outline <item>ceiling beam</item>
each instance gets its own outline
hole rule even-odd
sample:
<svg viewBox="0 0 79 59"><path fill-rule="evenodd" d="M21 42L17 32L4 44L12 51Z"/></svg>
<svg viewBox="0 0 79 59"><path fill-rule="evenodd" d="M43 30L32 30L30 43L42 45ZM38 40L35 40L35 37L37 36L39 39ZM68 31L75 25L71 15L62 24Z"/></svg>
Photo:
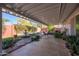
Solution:
<svg viewBox="0 0 79 59"><path fill-rule="evenodd" d="M41 23L47 25L45 22L39 21L41 20L37 18L32 15L28 14L25 15L17 11L15 11L12 7L12 9L8 7L7 7L5 4L3 8L7 9L18 14L23 15L21 16L27 17L33 20Z"/></svg>
<svg viewBox="0 0 79 59"><path fill-rule="evenodd" d="M22 11L20 12L26 13L30 10L37 7L41 5L42 4L39 4L27 10Z"/></svg>
<svg viewBox="0 0 79 59"><path fill-rule="evenodd" d="M76 6L72 11L66 18L66 19L63 20L62 23L67 19L74 13L72 12L75 12L78 7L79 9L79 4L76 5Z"/></svg>
<svg viewBox="0 0 79 59"><path fill-rule="evenodd" d="M60 19L61 11L62 5L60 2L59 8L58 12L59 10L58 19L59 21Z"/></svg>
<svg viewBox="0 0 79 59"><path fill-rule="evenodd" d="M40 10L36 12L30 14L36 14L44 12L46 12L46 10L48 10L52 8L56 8L59 6L55 6L51 7L53 6L51 4L50 6Z"/></svg>
<svg viewBox="0 0 79 59"><path fill-rule="evenodd" d="M41 11L41 10L49 7L53 4L41 4L41 5L35 8L29 10L28 12L32 13L33 11L33 13L36 12Z"/></svg>
<svg viewBox="0 0 79 59"><path fill-rule="evenodd" d="M60 8L59 16L59 20L62 19L62 16L65 10L66 6L66 4L61 3Z"/></svg>

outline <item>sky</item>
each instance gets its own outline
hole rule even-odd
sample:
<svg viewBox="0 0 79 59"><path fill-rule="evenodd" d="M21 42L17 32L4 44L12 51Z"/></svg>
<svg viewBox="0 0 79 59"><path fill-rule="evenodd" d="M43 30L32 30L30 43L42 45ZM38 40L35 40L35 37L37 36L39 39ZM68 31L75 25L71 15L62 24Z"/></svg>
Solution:
<svg viewBox="0 0 79 59"><path fill-rule="evenodd" d="M5 13L2 12L2 18L7 19L8 19L11 24L16 24L17 22L17 20L16 20L18 17Z"/></svg>
<svg viewBox="0 0 79 59"><path fill-rule="evenodd" d="M4 23L7 25L17 24L17 20L15 19L19 18L19 17L12 15L11 15L7 13L2 12L2 18L9 20L9 22ZM37 26L37 23L33 21L32 24L33 26Z"/></svg>

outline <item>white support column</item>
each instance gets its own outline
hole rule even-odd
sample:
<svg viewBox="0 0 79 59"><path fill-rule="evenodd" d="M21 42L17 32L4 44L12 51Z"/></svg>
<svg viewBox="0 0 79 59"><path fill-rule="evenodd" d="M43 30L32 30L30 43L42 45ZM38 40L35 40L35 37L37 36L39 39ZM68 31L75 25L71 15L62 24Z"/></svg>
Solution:
<svg viewBox="0 0 79 59"><path fill-rule="evenodd" d="M70 32L72 36L76 36L76 29L75 24L76 26L76 20L74 16L70 21Z"/></svg>
<svg viewBox="0 0 79 59"><path fill-rule="evenodd" d="M65 26L66 30L67 28L66 35L69 36L71 35L70 30L70 24L66 24Z"/></svg>
<svg viewBox="0 0 79 59"><path fill-rule="evenodd" d="M76 29L75 24L76 26L76 21L75 17L72 18L67 20L67 24L66 22L65 26L67 30L67 33L65 33L69 36L76 36Z"/></svg>

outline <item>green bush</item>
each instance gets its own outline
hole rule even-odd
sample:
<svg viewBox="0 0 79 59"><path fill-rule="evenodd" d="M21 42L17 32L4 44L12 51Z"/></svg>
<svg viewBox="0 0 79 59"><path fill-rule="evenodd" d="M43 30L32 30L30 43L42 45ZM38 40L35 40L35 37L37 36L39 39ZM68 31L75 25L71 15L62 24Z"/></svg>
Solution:
<svg viewBox="0 0 79 59"><path fill-rule="evenodd" d="M55 38L62 38L63 33L59 32L61 31L56 31L54 34Z"/></svg>
<svg viewBox="0 0 79 59"><path fill-rule="evenodd" d="M2 48L5 49L6 49L12 45L13 39L12 37L8 38L3 39L2 44Z"/></svg>
<svg viewBox="0 0 79 59"><path fill-rule="evenodd" d="M36 34L32 34L31 37L32 41L39 41L40 36Z"/></svg>
<svg viewBox="0 0 79 59"><path fill-rule="evenodd" d="M72 51L72 52L70 53L75 54L79 55L79 38L78 38L75 36L69 36L67 39L67 40L69 47Z"/></svg>
<svg viewBox="0 0 79 59"><path fill-rule="evenodd" d="M75 36L69 36L68 41L71 45L72 44L76 43L77 39L77 37Z"/></svg>

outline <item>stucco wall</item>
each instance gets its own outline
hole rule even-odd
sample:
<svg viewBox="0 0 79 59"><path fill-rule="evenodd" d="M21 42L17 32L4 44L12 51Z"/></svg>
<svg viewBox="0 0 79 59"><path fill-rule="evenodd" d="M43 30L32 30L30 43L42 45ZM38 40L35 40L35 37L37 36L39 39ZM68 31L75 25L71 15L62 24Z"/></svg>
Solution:
<svg viewBox="0 0 79 59"><path fill-rule="evenodd" d="M16 34L16 32L14 28L14 25L5 25L5 29L2 34L2 38L11 37Z"/></svg>

